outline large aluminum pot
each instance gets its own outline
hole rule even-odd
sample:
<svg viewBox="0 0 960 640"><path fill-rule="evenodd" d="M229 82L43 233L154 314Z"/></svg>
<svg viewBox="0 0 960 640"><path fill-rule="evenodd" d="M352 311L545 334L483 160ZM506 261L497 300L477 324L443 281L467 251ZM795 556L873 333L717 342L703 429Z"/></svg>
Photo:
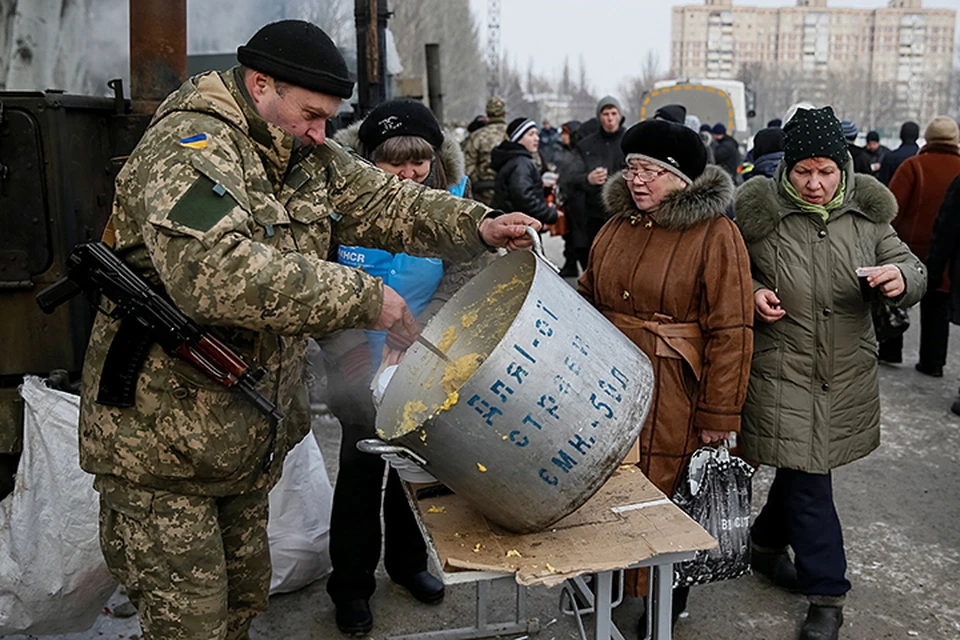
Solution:
<svg viewBox="0 0 960 640"><path fill-rule="evenodd" d="M652 367L646 355L580 296L542 260L530 252L517 251L496 261L464 286L423 329L423 336L446 353L452 362L445 362L419 343L412 346L385 391L377 417L378 434L398 451L405 451L428 472L474 504L487 517L510 531L525 533L543 529L578 508L598 490L624 458L638 436L649 409L654 384Z"/></svg>

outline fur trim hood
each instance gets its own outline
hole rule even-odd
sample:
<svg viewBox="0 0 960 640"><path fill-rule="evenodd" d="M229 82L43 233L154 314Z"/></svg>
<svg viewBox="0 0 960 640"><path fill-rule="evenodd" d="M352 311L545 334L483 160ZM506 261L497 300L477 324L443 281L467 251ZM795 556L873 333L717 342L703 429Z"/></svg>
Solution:
<svg viewBox="0 0 960 640"><path fill-rule="evenodd" d="M773 178L757 178L747 181L737 190L734 207L735 219L746 242L753 242L761 239L776 229L781 219L797 209L780 185L785 167L781 162ZM848 159L845 169L847 189L843 205L830 214L839 216L848 213L856 213L875 223L888 224L896 217L898 209L897 201L891 192L877 180L870 175L854 173L852 157Z"/></svg>
<svg viewBox="0 0 960 640"><path fill-rule="evenodd" d="M688 228L722 215L733 201L734 187L731 179L727 173L715 165L708 165L700 176L686 188L669 194L661 203L656 216L657 224L665 228L678 230ZM622 177L621 171L607 180L602 192L604 205L612 214L630 217L639 212L630 193L628 185Z"/></svg>
<svg viewBox="0 0 960 640"><path fill-rule="evenodd" d="M465 174L465 159L459 144L455 141L455 137L451 132L444 130L444 140L437 154L443 165L449 184L442 187L447 188L458 184L462 181ZM359 130L363 121L361 120L344 129L340 130L334 135L334 139L340 144L353 150L365 158L370 159L373 149L366 149L359 139Z"/></svg>

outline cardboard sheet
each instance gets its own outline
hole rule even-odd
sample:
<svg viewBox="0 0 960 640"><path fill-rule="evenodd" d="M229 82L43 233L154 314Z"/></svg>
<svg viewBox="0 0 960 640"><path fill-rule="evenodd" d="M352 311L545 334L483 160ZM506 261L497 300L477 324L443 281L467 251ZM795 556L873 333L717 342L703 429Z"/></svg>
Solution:
<svg viewBox="0 0 960 640"><path fill-rule="evenodd" d="M522 535L511 533L490 522L458 495L429 498L416 503L417 516L430 537L444 572L475 570L515 573L517 582L523 585L555 586L577 575L624 568L662 554L714 548L717 541L672 503L633 465L625 465L583 506L545 531Z"/></svg>

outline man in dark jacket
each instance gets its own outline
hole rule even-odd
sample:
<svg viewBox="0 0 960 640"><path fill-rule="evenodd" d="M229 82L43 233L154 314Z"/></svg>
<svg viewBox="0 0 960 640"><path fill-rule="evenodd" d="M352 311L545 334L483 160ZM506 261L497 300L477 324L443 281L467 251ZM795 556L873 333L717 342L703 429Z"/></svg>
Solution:
<svg viewBox="0 0 960 640"><path fill-rule="evenodd" d="M580 272L578 268L586 269L586 258L589 248L586 226L586 193L576 182L577 177L585 173L581 157L578 151L578 134L581 123L575 120L563 124L561 131L561 146L555 157L555 162L559 176L558 185L558 206L564 212L567 230L563 237L565 244L564 256L565 262L560 274L564 277L577 277Z"/></svg>
<svg viewBox="0 0 960 640"><path fill-rule="evenodd" d="M890 153L890 149L880 143L880 137L878 131L869 131L866 138L865 152L870 168L870 173L873 177L878 178L882 161L887 154Z"/></svg>
<svg viewBox="0 0 960 640"><path fill-rule="evenodd" d="M539 152L543 160L548 164L553 164L555 161L555 155L560 146L561 133L556 128L552 127L548 120L543 120L540 132Z"/></svg>
<svg viewBox="0 0 960 640"><path fill-rule="evenodd" d="M761 176L772 178L783 156L784 133L781 128L768 127L759 131L754 137L754 145L752 150L756 160L750 165L744 164L743 177L744 181L754 177Z"/></svg>
<svg viewBox="0 0 960 640"><path fill-rule="evenodd" d="M960 263L957 259L957 253L960 246L960 176L956 176L949 185L934 223L931 240L926 259L928 278L928 291L936 291L941 285L945 271L949 266L951 311L951 321L955 324L960 324ZM953 413L960 415L960 394L950 407Z"/></svg>
<svg viewBox="0 0 960 640"><path fill-rule="evenodd" d="M494 186L493 207L505 211L521 211L545 224L551 224L557 221L558 215L556 209L545 203L542 178L533 160L533 155L537 153L539 145L539 135L535 122L526 118L517 118L507 125L507 139L491 151L491 167L497 172Z"/></svg>
<svg viewBox="0 0 960 640"><path fill-rule="evenodd" d="M855 144L859 131L858 127L851 121L844 119L841 123L842 132L847 142L849 152L854 162L854 171L858 173L871 174L869 160L865 153L865 149Z"/></svg>
<svg viewBox="0 0 960 640"><path fill-rule="evenodd" d="M718 122L712 127L711 132L714 139L712 146L716 164L726 171L734 181L737 185L740 181L738 170L741 163L741 159L738 144L731 136L727 135L727 129L724 124Z"/></svg>
<svg viewBox="0 0 960 640"><path fill-rule="evenodd" d="M585 261L589 248L600 229L610 216L601 198L603 186L610 177L623 168L625 160L620 144L624 132L623 125L622 109L618 100L612 96L606 96L597 103L596 115L600 125L599 131L581 138L578 147L582 163L579 172L572 176L576 184L585 194L587 249L582 249L577 260Z"/></svg>
<svg viewBox="0 0 960 640"><path fill-rule="evenodd" d="M894 174L902 162L918 153L919 149L917 142L920 133L919 126L916 122L908 121L901 126L900 133L901 145L895 150L888 153L883 159L877 177L884 185L888 185Z"/></svg>

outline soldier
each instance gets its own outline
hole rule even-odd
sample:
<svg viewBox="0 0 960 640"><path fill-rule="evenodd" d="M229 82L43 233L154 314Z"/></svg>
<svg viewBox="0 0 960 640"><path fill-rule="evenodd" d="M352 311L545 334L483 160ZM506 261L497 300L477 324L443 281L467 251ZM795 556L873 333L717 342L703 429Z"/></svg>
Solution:
<svg viewBox="0 0 960 640"><path fill-rule="evenodd" d="M491 151L506 138L505 107L504 99L494 95L487 101L486 110L488 124L471 134L463 143L463 148L465 159L465 171L472 184L474 199L489 205L492 201L496 172L491 166Z"/></svg>
<svg viewBox="0 0 960 640"><path fill-rule="evenodd" d="M250 362L267 370L259 388L287 418L277 425L265 419L253 406L153 345L137 381L135 407L119 408L96 404L96 393L117 323L104 313L97 315L86 355L80 425L81 466L94 476L101 503L100 535L105 561L138 607L144 639L245 639L252 619L266 607L271 570L266 533L268 492L280 476L285 455L310 430L303 376L306 337L354 327L390 329L411 335L417 330L404 301L393 290L363 272L325 261L333 241L465 261L494 246L527 247L523 224L540 225L520 214L496 215L482 205L394 178L357 158L324 136L325 124L353 89L345 62L328 36L311 23L289 20L266 25L238 50L239 68L194 76L161 104L149 128L118 177L113 214L103 237L127 263L164 289L176 305L201 324L218 325L221 335Z"/></svg>

